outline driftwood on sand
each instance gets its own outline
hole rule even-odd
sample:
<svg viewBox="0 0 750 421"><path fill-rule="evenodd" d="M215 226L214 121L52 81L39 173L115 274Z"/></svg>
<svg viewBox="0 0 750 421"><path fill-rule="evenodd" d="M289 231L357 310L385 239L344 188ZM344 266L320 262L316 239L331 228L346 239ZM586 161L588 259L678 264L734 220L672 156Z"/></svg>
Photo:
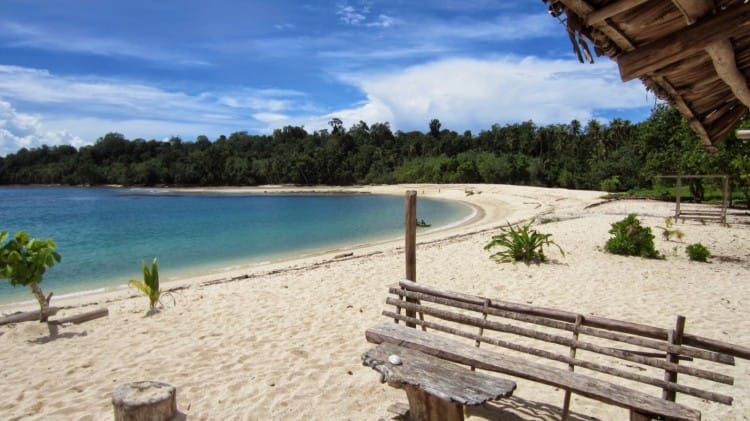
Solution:
<svg viewBox="0 0 750 421"><path fill-rule="evenodd" d="M40 310L33 310L35 311L21 312L16 313L0 318L0 326L13 323L17 323L29 321L36 321L40 320ZM59 311L59 307L49 307L49 316L55 315Z"/></svg>
<svg viewBox="0 0 750 421"><path fill-rule="evenodd" d="M79 314L48 321L49 323L61 325L67 323L78 324L82 323L99 318L103 317L108 316L109 312L107 308L99 308L94 310Z"/></svg>

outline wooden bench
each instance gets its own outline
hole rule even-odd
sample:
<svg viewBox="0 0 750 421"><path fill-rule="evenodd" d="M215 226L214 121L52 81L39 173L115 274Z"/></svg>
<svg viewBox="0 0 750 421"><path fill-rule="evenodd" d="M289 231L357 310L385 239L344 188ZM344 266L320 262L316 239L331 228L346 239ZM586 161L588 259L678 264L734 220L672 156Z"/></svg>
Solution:
<svg viewBox="0 0 750 421"><path fill-rule="evenodd" d="M515 382L486 374L473 372L463 367L425 353L388 343L383 343L368 351L362 356L363 364L371 367L382 374L381 382L385 382L394 387L406 390L409 406L408 410L411 420L433 420L450 421L463 420L464 406L478 406L488 401L510 396L516 388ZM395 356L400 359L395 363L388 360Z"/></svg>
<svg viewBox="0 0 750 421"><path fill-rule="evenodd" d="M441 290L409 281L401 281L398 287L390 288L387 304L394 306L393 311L387 310L382 313L395 321L374 326L366 331L367 340L376 344L392 344L476 369L496 372L560 388L565 391L561 419L568 418L571 393L628 409L631 420L640 421L654 418L676 420L700 420L701 412L675 401L677 393L730 405L733 397L714 389L729 390L726 386L716 387L717 384L732 385L735 379L719 370L727 365L734 365L734 357L750 359L750 348L684 333L685 318L679 316L674 330L594 316L587 316L570 312L511 303L460 293ZM689 378L689 382L677 383L678 375L682 378Z"/></svg>

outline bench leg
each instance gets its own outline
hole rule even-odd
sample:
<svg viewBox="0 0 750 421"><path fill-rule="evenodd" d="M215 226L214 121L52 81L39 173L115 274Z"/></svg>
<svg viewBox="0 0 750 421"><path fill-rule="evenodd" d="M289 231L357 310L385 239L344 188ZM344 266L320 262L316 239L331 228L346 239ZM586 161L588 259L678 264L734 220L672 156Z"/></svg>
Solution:
<svg viewBox="0 0 750 421"><path fill-rule="evenodd" d="M630 421L650 421L652 418L650 416L639 413L634 410L630 410Z"/></svg>
<svg viewBox="0 0 750 421"><path fill-rule="evenodd" d="M464 417L462 405L440 399L423 391L410 387L405 387L409 404L409 419L412 421L463 421Z"/></svg>

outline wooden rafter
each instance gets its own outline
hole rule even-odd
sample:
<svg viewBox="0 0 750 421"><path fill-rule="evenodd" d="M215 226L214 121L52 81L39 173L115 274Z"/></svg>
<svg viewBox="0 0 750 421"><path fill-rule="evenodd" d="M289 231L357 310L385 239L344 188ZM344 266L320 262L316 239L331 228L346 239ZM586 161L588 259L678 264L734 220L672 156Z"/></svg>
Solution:
<svg viewBox="0 0 750 421"><path fill-rule="evenodd" d="M710 140L710 136L706 129L698 118L696 117L694 112L691 108L678 93L669 81L664 76L657 76L652 79L654 83L658 84L672 99L672 104L677 110L681 112L693 131L700 137L706 146L713 147L713 146Z"/></svg>
<svg viewBox="0 0 750 421"><path fill-rule="evenodd" d="M732 131L735 124L747 113L750 105L750 0L546 0L552 5L564 11L575 29L594 43L599 54L605 54L617 62L623 82L638 78L659 97L671 103L685 118L691 128L710 149L714 149L717 142Z"/></svg>
<svg viewBox="0 0 750 421"><path fill-rule="evenodd" d="M635 45L620 29L608 24L606 20L603 20L591 25L591 26L603 33L623 51L630 51L634 49ZM567 9L571 11L580 17L585 21L590 14L595 12L594 8L584 0L560 0L561 3L565 5ZM640 1L638 0L627 0L630 1Z"/></svg>
<svg viewBox="0 0 750 421"><path fill-rule="evenodd" d="M678 8L685 18L688 25L691 25L707 14L714 8L714 4L713 0L672 0L673 4Z"/></svg>
<svg viewBox="0 0 750 421"><path fill-rule="evenodd" d="M585 23L588 25L595 25L604 21L613 16L631 9L650 0L619 0L590 13L585 18Z"/></svg>
<svg viewBox="0 0 750 421"><path fill-rule="evenodd" d="M750 29L750 4L740 3L715 15L706 18L682 31L677 32L621 55L617 59L619 65L622 80L626 81L646 75L678 61L686 58L703 50L712 43L734 36Z"/></svg>

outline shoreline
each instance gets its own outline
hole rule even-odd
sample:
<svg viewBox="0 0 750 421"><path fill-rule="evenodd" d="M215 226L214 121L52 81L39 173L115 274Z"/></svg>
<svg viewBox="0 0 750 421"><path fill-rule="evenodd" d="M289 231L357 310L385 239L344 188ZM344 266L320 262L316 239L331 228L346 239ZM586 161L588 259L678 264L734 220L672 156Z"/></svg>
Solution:
<svg viewBox="0 0 750 421"><path fill-rule="evenodd" d="M333 247L326 247L297 252L284 253L259 262L243 259L225 262L222 268L193 268L180 272L161 282L162 289L166 291L181 290L199 284L219 284L223 281L247 277L247 272L259 270L281 271L285 270L299 270L298 265L316 266L317 262L308 262L314 258L333 262L336 255L344 253L355 253L362 250L397 247L403 237L394 237ZM397 185L363 186L308 186L264 185L248 187L210 187L142 188L145 190L169 193L200 194L226 194L251 195L278 194L282 195L327 194L345 195L368 194L403 196L407 189L400 192ZM139 293L124 283L119 285L64 293L52 296L52 305L66 309L89 306L99 302L109 302L138 297ZM461 203L471 209L470 215L448 225L427 229L417 233L423 236L438 235L446 231L457 230L480 221L486 215L482 207L468 201L435 195L425 197L434 200L447 200ZM22 300L0 303L0 316L38 308L38 302L29 296ZM439 191L441 186L451 190L452 185L436 185ZM103 186L107 188L129 188L121 186ZM415 185L425 191L424 187L433 185Z"/></svg>
<svg viewBox="0 0 750 421"><path fill-rule="evenodd" d="M55 317L67 317L101 306L109 308L109 316L78 325L64 326L53 336L44 324L31 322L0 326L0 363L5 368L1 380L0 415L8 419L70 419L91 420L111 418L111 392L117 385L138 380L158 380L177 386L178 408L190 419L375 419L386 416L389 404L404 401L404 392L380 383L376 372L362 365L360 356L371 346L363 336L366 329L387 320L381 314L388 288L404 276L403 244L398 240L282 262L267 262L250 269L235 268L220 275L199 277L190 286L170 285L172 296L159 313L145 318L148 300L132 290L89 297L61 310ZM750 345L750 320L746 317L750 301L750 278L750 227L743 222L728 227L691 221L676 224L686 237L678 242L663 239L658 228L674 211L673 204L638 200L601 203L601 192L500 185L405 185L390 187L399 195L411 188L420 196L464 200L482 209L483 215L457 227L417 236L417 282L443 289L509 301L670 328L678 314L686 317L689 333L745 346ZM564 256L554 247L544 249L550 262L538 265L496 264L483 247L501 226L536 219L535 229L547 234L566 251ZM734 386L715 384L714 392L734 396L733 406L716 404L681 394L678 402L701 411L703 419L742 420L750 411L750 361L738 359L727 373L735 378ZM644 225L653 228L656 248L668 257L664 260L617 256L602 251L612 224L635 212ZM508 419L523 421L559 419L563 391L514 378L519 385L512 398L541 404L532 408L507 406ZM627 410L573 395L571 409L579 419L627 420ZM716 256L710 263L691 262L685 254L686 245L700 241ZM641 385L638 390L660 396L660 391ZM387 187L366 187L382 193Z"/></svg>

